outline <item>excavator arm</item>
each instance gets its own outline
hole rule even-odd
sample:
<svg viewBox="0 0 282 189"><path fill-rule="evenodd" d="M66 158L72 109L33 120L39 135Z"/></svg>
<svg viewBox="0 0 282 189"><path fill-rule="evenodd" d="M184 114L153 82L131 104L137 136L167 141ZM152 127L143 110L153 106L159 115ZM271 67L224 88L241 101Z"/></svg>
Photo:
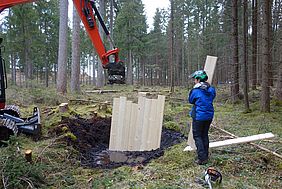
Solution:
<svg viewBox="0 0 282 189"><path fill-rule="evenodd" d="M35 1L36 0L1 0L0 3L0 13L5 9L13 6L18 4L22 4Z"/></svg>
<svg viewBox="0 0 282 189"><path fill-rule="evenodd" d="M108 70L108 82L112 84L117 83L123 84L125 81L125 68L122 61L119 60L119 49L115 48L107 51L100 36L99 31L97 26L96 17L97 17L107 36L112 47L115 47L109 33L105 25L99 12L98 11L94 1L92 0L73 0L74 5L85 27L87 32L98 55L101 61L103 68ZM37 0L0 0L0 13L6 8L19 4L22 4L30 2L34 2Z"/></svg>

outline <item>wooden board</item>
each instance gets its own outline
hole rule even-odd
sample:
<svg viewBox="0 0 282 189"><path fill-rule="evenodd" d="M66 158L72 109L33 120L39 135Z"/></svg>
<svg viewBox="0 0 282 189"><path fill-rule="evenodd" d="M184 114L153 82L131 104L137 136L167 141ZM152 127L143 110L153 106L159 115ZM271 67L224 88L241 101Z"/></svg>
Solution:
<svg viewBox="0 0 282 189"><path fill-rule="evenodd" d="M150 123L150 119L151 105L153 100L151 99L145 99L145 103L144 110L143 119L142 117L143 121L142 132L141 138L140 151L146 151L147 149L147 142L149 133Z"/></svg>
<svg viewBox="0 0 282 189"><path fill-rule="evenodd" d="M155 142L158 130L157 117L157 109L158 103L157 99L153 99L151 103L150 113L149 116L148 135L146 143L146 150L149 151L156 148L155 143Z"/></svg>
<svg viewBox="0 0 282 189"><path fill-rule="evenodd" d="M129 140L130 136L129 135L130 131L130 127L131 123L130 124L131 119L131 115L132 103L131 101L126 101L125 114L122 130L121 142L122 142L120 151L127 151L128 149L129 144Z"/></svg>
<svg viewBox="0 0 282 189"><path fill-rule="evenodd" d="M160 148L161 138L162 130L163 118L165 102L165 96L163 95L158 95L158 99L157 112L157 119L156 121L158 125L156 132L156 142L155 149L156 149Z"/></svg>
<svg viewBox="0 0 282 189"><path fill-rule="evenodd" d="M112 113L111 126L110 139L109 150L115 150L116 146L115 146L117 138L117 131L118 133L117 128L119 112L119 100L121 99L117 98L114 98L113 101L113 108Z"/></svg>
<svg viewBox="0 0 282 189"><path fill-rule="evenodd" d="M246 143L255 141L260 140L271 138L272 138L275 136L271 133L267 133L263 134L255 135L245 137L241 137L233 139L230 139L222 141L213 142L209 144L210 149L211 148L225 146L235 144ZM193 151L194 149L189 146L188 146L183 150L186 151Z"/></svg>
<svg viewBox="0 0 282 189"><path fill-rule="evenodd" d="M192 122L191 121L190 130L188 136L188 141L187 142L188 146L189 146L194 150L196 150L196 147L195 142L193 136Z"/></svg>
<svg viewBox="0 0 282 189"><path fill-rule="evenodd" d="M118 121L116 130L117 136L116 134L115 146L115 150L117 151L121 151L123 150L122 141L124 129L124 125L126 114L126 97L120 97L119 105L118 110Z"/></svg>
<svg viewBox="0 0 282 189"><path fill-rule="evenodd" d="M212 82L213 78L216 65L217 59L217 57L213 56L207 56L205 64L204 69L206 72L208 76L208 80L207 82L211 84L212 84Z"/></svg>
<svg viewBox="0 0 282 189"><path fill-rule="evenodd" d="M131 112L129 133L128 146L128 151L135 151L134 145L135 137L135 132L137 128L136 125L137 127L137 119L138 105L134 103L132 103Z"/></svg>
<svg viewBox="0 0 282 189"><path fill-rule="evenodd" d="M141 139L143 131L143 124L144 118L143 120L145 108L145 97L139 96L138 98L138 102L137 117L137 121L136 128L134 136L134 142L133 149L134 151L138 151L140 149L141 145Z"/></svg>

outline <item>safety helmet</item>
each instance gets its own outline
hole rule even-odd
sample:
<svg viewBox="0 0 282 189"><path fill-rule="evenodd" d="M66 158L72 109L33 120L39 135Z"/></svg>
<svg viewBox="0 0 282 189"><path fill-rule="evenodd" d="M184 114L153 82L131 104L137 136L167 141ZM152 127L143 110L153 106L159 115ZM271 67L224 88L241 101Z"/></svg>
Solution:
<svg viewBox="0 0 282 189"><path fill-rule="evenodd" d="M193 78L198 79L203 82L203 81L207 81L208 79L208 77L205 71L203 70L197 70L199 71L195 71L191 76Z"/></svg>

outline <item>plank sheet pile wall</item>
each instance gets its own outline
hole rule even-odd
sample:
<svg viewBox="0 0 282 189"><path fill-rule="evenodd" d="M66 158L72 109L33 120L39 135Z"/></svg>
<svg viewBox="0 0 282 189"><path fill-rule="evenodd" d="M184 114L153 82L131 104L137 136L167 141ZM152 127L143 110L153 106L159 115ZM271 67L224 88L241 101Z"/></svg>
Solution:
<svg viewBox="0 0 282 189"><path fill-rule="evenodd" d="M139 95L138 100L138 104L132 103L131 101L127 101L126 97L114 98L111 125L111 132L110 139L109 150L116 151L147 151L154 150L160 148L161 137L163 117L165 98L165 96L159 95L157 99L149 99L143 96L144 95Z"/></svg>

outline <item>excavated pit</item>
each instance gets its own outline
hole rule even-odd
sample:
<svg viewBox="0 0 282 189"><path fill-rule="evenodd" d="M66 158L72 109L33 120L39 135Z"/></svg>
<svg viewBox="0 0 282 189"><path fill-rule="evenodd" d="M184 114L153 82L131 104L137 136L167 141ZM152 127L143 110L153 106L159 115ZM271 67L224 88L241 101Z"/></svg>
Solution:
<svg viewBox="0 0 282 189"><path fill-rule="evenodd" d="M120 152L108 151L110 136L111 118L94 117L90 119L84 119L79 117L77 118L63 118L59 126L55 128L52 132L58 135L68 132L73 134L66 134L67 137L64 138L69 145L71 145L80 152L79 158L82 166L94 168L115 168L124 165L128 165L133 166L142 164L143 165L149 162L150 160L155 159L163 155L165 150L166 149L185 140L185 137L181 133L163 128L162 131L161 143L160 148L156 150L148 151Z"/></svg>

